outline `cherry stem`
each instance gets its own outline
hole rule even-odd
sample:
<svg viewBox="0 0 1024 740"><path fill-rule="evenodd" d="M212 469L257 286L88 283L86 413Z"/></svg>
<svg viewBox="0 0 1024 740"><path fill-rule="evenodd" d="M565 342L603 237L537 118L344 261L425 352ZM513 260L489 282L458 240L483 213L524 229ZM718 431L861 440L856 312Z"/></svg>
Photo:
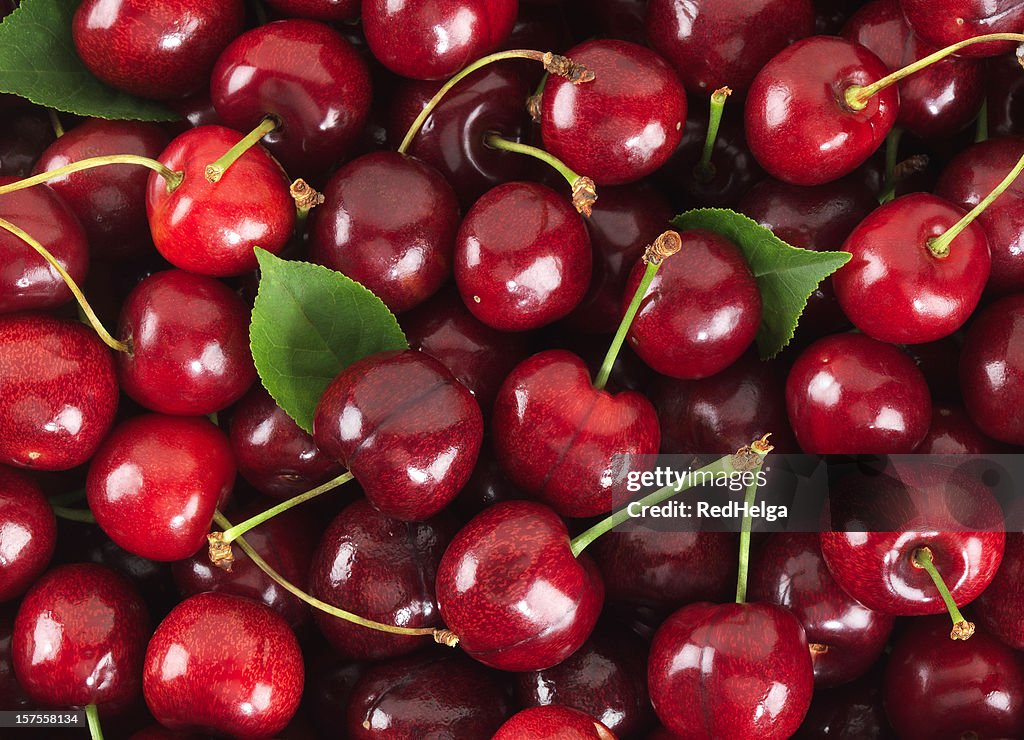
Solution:
<svg viewBox="0 0 1024 740"><path fill-rule="evenodd" d="M248 134L212 164L206 166L204 173L206 179L212 183L217 183L234 163L265 136L279 127L279 121L274 117L268 115Z"/></svg>
<svg viewBox="0 0 1024 740"><path fill-rule="evenodd" d="M426 120L449 91L463 79L479 69L492 63L509 59L527 59L541 62L547 72L564 77L574 84L580 84L591 81L595 78L593 73L585 67L563 56L552 53L533 50L516 49L499 52L482 57L457 73L444 84L426 104L413 121L396 152L405 155L413 140Z"/></svg>
<svg viewBox="0 0 1024 740"><path fill-rule="evenodd" d="M96 524L96 519L90 510L86 509L77 509L51 504L54 514L58 517L66 520L89 524Z"/></svg>
<svg viewBox="0 0 1024 740"><path fill-rule="evenodd" d="M992 33L978 36L958 42L937 51L883 77L875 82L865 86L853 85L847 88L844 93L845 104L852 110L859 111L865 108L869 99L874 95L884 89L962 49L978 43L998 41L1009 41L1024 42L1024 34L1014 33Z"/></svg>
<svg viewBox="0 0 1024 740"><path fill-rule="evenodd" d="M884 204L892 200L895 195L896 180L895 171L897 163L899 147L904 131L901 127L894 127L889 133L886 138L885 165L885 174L883 190L879 197L879 203Z"/></svg>
<svg viewBox="0 0 1024 740"><path fill-rule="evenodd" d="M1014 182L1024 169L1024 156L1022 156L1011 170L993 190L955 224L941 235L928 240L927 245L932 255L941 260L949 255L951 242L979 216L994 201Z"/></svg>
<svg viewBox="0 0 1024 740"><path fill-rule="evenodd" d="M540 81L532 94L527 98L526 105L526 109L534 123L540 123L542 114L541 111L543 92L550 74L546 70L542 76Z"/></svg>
<svg viewBox="0 0 1024 740"><path fill-rule="evenodd" d="M258 27L268 23L268 18L266 10L260 0L252 0L252 4Z"/></svg>
<svg viewBox="0 0 1024 740"><path fill-rule="evenodd" d="M97 705L93 704L89 704L85 708L87 722L90 733L91 740L104 740L104 738L100 723Z"/></svg>
<svg viewBox="0 0 1024 740"><path fill-rule="evenodd" d="M85 489L81 488L76 490L48 497L48 501L53 505L65 506L71 504L84 500L87 496Z"/></svg>
<svg viewBox="0 0 1024 740"><path fill-rule="evenodd" d="M710 98L709 122L701 158L694 170L695 177L700 181L706 183L713 179L716 173L715 165L711 161L712 154L719 130L725 104L732 91L729 87L725 86L714 91Z"/></svg>
<svg viewBox="0 0 1024 740"><path fill-rule="evenodd" d="M758 488L758 477L763 465L764 458L772 448L767 442L767 435L749 448L759 456L752 469L753 479L745 493L745 505L740 534L736 596L736 604L743 604L746 600L747 586L749 567L749 557L752 523L752 508L755 502Z"/></svg>
<svg viewBox="0 0 1024 740"><path fill-rule="evenodd" d="M981 143L988 140L989 136L988 125L988 99L987 95L983 100L976 123L976 128L974 140L975 143Z"/></svg>
<svg viewBox="0 0 1024 740"><path fill-rule="evenodd" d="M560 160L543 149L507 139L495 133L488 133L484 138L484 143L488 148L526 155L546 163L556 170L569 184L572 190L572 203L576 210L583 215L589 217L592 213L592 208L598 197L595 183L591 178L579 175Z"/></svg>
<svg viewBox="0 0 1024 740"><path fill-rule="evenodd" d="M108 347L117 351L129 353L130 349L127 344L116 339L107 332L85 297L78 285L51 253L40 243L19 227L0 217L0 228L9 232L20 238L35 250L62 278L78 302L89 323Z"/></svg>
<svg viewBox="0 0 1024 740"><path fill-rule="evenodd" d="M86 170L104 166L121 164L138 165L146 167L163 177L167 183L167 192L172 192L180 185L184 178L184 172L175 172L158 161L143 156L127 154L118 154L87 158L56 169L41 173L15 182L0 186L0 195L32 187L62 176Z"/></svg>
<svg viewBox="0 0 1024 740"><path fill-rule="evenodd" d="M303 179L300 178L291 183L289 191L296 205L297 225L297 231L306 220L311 209L324 203L325 199L324 195L316 190Z"/></svg>
<svg viewBox="0 0 1024 740"><path fill-rule="evenodd" d="M51 108L47 108L47 113L56 137L59 138L63 136L65 132L57 112Z"/></svg>
<svg viewBox="0 0 1024 740"><path fill-rule="evenodd" d="M678 232L670 230L661 234L646 249L642 259L646 266L645 272L619 325L593 384L596 389L604 390L617 358L633 321L652 281L663 261L680 250L682 245L681 238Z"/></svg>
<svg viewBox="0 0 1024 740"><path fill-rule="evenodd" d="M941 596L946 606L953 623L953 628L950 634L952 640L968 640L973 634L976 626L964 618L945 583L934 564L934 559L931 547L923 546L916 549L912 557L912 563L915 567L923 569L928 573Z"/></svg>

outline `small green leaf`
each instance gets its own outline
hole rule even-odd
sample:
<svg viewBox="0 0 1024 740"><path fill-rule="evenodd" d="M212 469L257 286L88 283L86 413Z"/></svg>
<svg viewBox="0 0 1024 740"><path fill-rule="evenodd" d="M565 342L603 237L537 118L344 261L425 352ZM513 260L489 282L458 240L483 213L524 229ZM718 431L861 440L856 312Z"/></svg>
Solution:
<svg viewBox="0 0 1024 740"><path fill-rule="evenodd" d="M178 116L163 105L131 96L106 85L89 72L77 54L72 37L72 18L80 0L22 0L19 7L0 23L0 91L26 98L39 105L82 116L122 120L163 121L177 120Z"/></svg>
<svg viewBox="0 0 1024 740"><path fill-rule="evenodd" d="M775 356L792 340L797 324L810 296L819 283L845 264L853 256L846 252L818 252L793 247L750 218L729 209L695 209L677 216L672 223L678 230L701 229L714 232L730 240L741 249L758 283L762 299L762 320L757 337L758 348L762 359L769 359Z"/></svg>
<svg viewBox="0 0 1024 740"><path fill-rule="evenodd" d="M325 267L303 262L283 260L262 249L256 248L261 277L250 326L250 344L257 370L264 386L278 404L300 427L311 433L315 408L325 388L342 370L357 360L380 351L408 348L408 343L396 319L381 300L358 282Z"/></svg>

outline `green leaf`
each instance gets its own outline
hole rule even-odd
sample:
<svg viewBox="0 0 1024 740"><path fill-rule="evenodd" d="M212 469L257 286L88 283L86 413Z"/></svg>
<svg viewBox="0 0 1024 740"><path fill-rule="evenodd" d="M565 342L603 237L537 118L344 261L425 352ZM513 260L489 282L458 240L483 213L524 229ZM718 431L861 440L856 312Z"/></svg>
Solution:
<svg viewBox="0 0 1024 740"><path fill-rule="evenodd" d="M315 408L325 388L342 370L354 362L375 352L408 348L408 343L395 317L380 299L362 285L342 274L321 266L303 262L283 260L260 248L255 249L262 275L250 325L250 344L257 370L264 386L281 408L305 430L311 433Z"/></svg>
<svg viewBox="0 0 1024 740"><path fill-rule="evenodd" d="M136 98L106 85L89 72L77 54L72 37L72 17L80 0L22 0L20 7L0 22L0 91L26 98L39 105L82 116L122 120L163 121L177 120L178 116L161 104Z"/></svg>
<svg viewBox="0 0 1024 740"><path fill-rule="evenodd" d="M677 216L672 223L678 230L701 229L714 232L730 240L741 249L757 281L762 299L762 320L757 337L757 344L762 359L769 359L775 356L792 340L797 324L810 296L818 284L850 260L852 255L846 252L818 252L793 247L750 218L729 209L695 209Z"/></svg>

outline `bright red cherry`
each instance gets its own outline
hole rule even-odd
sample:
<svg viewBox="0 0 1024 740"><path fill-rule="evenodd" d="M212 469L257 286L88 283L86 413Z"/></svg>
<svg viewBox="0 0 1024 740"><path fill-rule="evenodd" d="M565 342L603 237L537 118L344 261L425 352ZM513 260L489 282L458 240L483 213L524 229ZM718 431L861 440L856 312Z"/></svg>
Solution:
<svg viewBox="0 0 1024 740"><path fill-rule="evenodd" d="M32 585L49 564L56 545L57 529L54 513L36 482L28 474L0 465L0 602L9 601L20 596Z"/></svg>
<svg viewBox="0 0 1024 740"><path fill-rule="evenodd" d="M1017 532L1007 532L1003 560L992 581L972 605L972 609L982 629L1016 650L1024 650L1024 621L1020 620L1021 607L1024 602L1024 534Z"/></svg>
<svg viewBox="0 0 1024 740"><path fill-rule="evenodd" d="M235 465L227 436L205 418L172 417L152 414L135 417L118 425L104 442L90 465L87 483L89 506L99 525L114 542L130 552L158 561L174 561L189 557L205 544L214 512L230 492L235 478Z"/></svg>
<svg viewBox="0 0 1024 740"><path fill-rule="evenodd" d="M215 2L204 0L86 0L78 6L73 19L73 36L76 50L90 71L109 85L139 96L160 99L180 98L197 91L204 85L219 53L243 28L245 10L243 0L226 0Z"/></svg>
<svg viewBox="0 0 1024 740"><path fill-rule="evenodd" d="M550 738L558 738L562 740L615 740L615 735L603 724L584 712L565 706L552 705L524 709L507 720L494 735L492 740L546 740Z"/></svg>
<svg viewBox="0 0 1024 740"><path fill-rule="evenodd" d="M267 5L286 15L325 21L344 21L358 17L360 3L356 0L267 0Z"/></svg>
<svg viewBox="0 0 1024 740"><path fill-rule="evenodd" d="M687 111L686 93L675 71L657 54L638 45L622 41L606 39L585 42L567 51L566 55L595 74L594 81L577 84L559 76L551 75L545 86L542 102L541 131L545 148L579 174L590 177L599 185L612 185L632 182L652 173L665 163L680 142Z"/></svg>
<svg viewBox="0 0 1024 740"><path fill-rule="evenodd" d="M984 34L1011 32L1020 33L1024 27L1024 5L1017 0L899 0L901 8L913 32L926 42L936 47L944 47L969 38ZM975 57L993 56L1012 50L1014 42L987 42L968 46L957 53L962 56Z"/></svg>

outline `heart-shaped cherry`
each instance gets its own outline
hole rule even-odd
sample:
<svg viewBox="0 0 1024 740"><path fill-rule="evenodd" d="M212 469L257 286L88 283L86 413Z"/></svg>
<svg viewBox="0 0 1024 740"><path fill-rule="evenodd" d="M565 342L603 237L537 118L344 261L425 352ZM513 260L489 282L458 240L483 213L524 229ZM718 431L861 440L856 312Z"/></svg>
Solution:
<svg viewBox="0 0 1024 740"><path fill-rule="evenodd" d="M492 740L545 740L549 738L558 738L562 740L614 740L616 736L603 724L586 713L568 707L553 705L524 709L507 720L494 735Z"/></svg>
<svg viewBox="0 0 1024 740"><path fill-rule="evenodd" d="M1016 650L1024 650L1024 622L1020 618L1021 603L1024 598L1024 534L1017 532L1007 532L1003 560L992 581L972 605L972 609L982 627L1003 642Z"/></svg>
<svg viewBox="0 0 1024 740"><path fill-rule="evenodd" d="M0 465L0 602L9 601L18 597L28 589L46 568L54 552L57 536L57 529L54 513L36 482L28 474Z"/></svg>

